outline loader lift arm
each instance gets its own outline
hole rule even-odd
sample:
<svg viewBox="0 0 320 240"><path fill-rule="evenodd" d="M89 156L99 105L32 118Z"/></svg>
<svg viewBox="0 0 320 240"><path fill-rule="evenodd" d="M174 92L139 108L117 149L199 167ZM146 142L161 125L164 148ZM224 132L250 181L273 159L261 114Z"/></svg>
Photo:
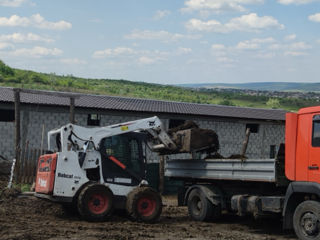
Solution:
<svg viewBox="0 0 320 240"><path fill-rule="evenodd" d="M144 131L149 133L153 137L150 142L148 140L148 145L152 151L158 151L162 149L174 150L177 148L175 144L171 139L164 129L164 127L161 121L158 117L154 116L155 117L148 118L102 127L89 128L83 127L73 124L68 124L58 129L53 130L48 133L48 149L51 151L57 150L60 151L67 151L71 149L78 150L82 148L85 152L90 143L92 143L95 150L100 148L101 140L105 138L130 132L137 132ZM56 144L54 144L54 140L56 140ZM54 145L59 149L55 149Z"/></svg>

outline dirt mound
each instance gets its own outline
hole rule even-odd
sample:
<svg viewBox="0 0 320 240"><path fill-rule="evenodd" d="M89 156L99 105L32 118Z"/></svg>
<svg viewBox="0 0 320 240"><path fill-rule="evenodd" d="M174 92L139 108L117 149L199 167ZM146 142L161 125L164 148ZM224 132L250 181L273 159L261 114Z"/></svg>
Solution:
<svg viewBox="0 0 320 240"><path fill-rule="evenodd" d="M3 189L7 187L9 179L9 175L8 177L6 176L0 176L0 191Z"/></svg>
<svg viewBox="0 0 320 240"><path fill-rule="evenodd" d="M168 134L171 135L176 132L179 131L188 129L199 128L199 126L194 122L189 120L185 122L185 123L174 128L172 128L168 130Z"/></svg>
<svg viewBox="0 0 320 240"><path fill-rule="evenodd" d="M1 193L0 195L0 199L3 200L10 200L10 199L18 197L21 193L20 189L14 188L4 188Z"/></svg>

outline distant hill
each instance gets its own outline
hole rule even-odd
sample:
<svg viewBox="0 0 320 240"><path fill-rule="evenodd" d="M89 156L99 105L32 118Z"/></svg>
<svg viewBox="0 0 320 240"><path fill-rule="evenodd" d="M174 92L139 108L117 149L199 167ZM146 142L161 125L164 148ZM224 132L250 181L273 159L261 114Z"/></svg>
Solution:
<svg viewBox="0 0 320 240"><path fill-rule="evenodd" d="M298 91L311 92L320 92L320 82L318 83L307 83L287 82L255 82L251 83L234 83L229 84L221 83L212 83L190 84L182 84L177 86L196 88L206 88L210 89L215 88L223 88L246 89L256 90L267 91L293 91L300 92Z"/></svg>
<svg viewBox="0 0 320 240"><path fill-rule="evenodd" d="M48 74L25 70L12 68L0 60L0 86L21 88L63 91L120 96L138 98L156 99L169 101L188 102L203 104L213 104L233 106L260 108L277 108L295 111L303 107L319 105L320 99L320 93L291 92L282 93L284 92L272 92L268 91L260 92L253 90L242 90L241 88L281 90L282 89L289 90L298 89L300 92L302 86L306 89L316 90L320 91L320 85L298 84L294 85L290 83L263 83L237 84L233 85L229 84L215 84L225 89L215 90L213 84L198 84L178 86L168 85L154 84L142 82L135 82L126 80L104 79L95 79L81 78L70 75L63 76L52 73ZM238 88L237 90L224 88ZM193 87L188 89L186 86Z"/></svg>

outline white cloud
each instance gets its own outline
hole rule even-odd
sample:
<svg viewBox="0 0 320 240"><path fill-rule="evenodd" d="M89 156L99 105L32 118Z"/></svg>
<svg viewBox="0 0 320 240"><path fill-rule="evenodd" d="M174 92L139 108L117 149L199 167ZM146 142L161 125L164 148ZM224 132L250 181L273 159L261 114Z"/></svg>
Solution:
<svg viewBox="0 0 320 240"><path fill-rule="evenodd" d="M217 62L228 62L228 59L232 59L231 60L244 57L247 58L265 59L269 59L273 58L277 56L284 56L293 57L306 55L310 54L308 52L312 47L311 45L305 42L293 42L292 39L289 43L284 40L282 41L278 41L270 36L265 38L255 38L248 40L241 41L236 44L232 46L228 46L221 44L213 44L211 47L211 53L215 58Z"/></svg>
<svg viewBox="0 0 320 240"><path fill-rule="evenodd" d="M254 56L255 58L264 59L270 59L276 56L276 54L272 52L261 52L259 53Z"/></svg>
<svg viewBox="0 0 320 240"><path fill-rule="evenodd" d="M219 22L215 20L210 20L206 22L198 19L191 19L187 22L186 27L187 29L195 31L196 29L196 31L219 32L227 32L227 29L224 29L223 25Z"/></svg>
<svg viewBox="0 0 320 240"><path fill-rule="evenodd" d="M227 48L222 44L214 44L210 47L214 50L224 50Z"/></svg>
<svg viewBox="0 0 320 240"><path fill-rule="evenodd" d="M143 64L148 65L160 62L167 60L167 58L163 56L158 56L157 54L153 53L148 53L151 55L147 56L143 55L139 57L138 58L138 62L139 64Z"/></svg>
<svg viewBox="0 0 320 240"><path fill-rule="evenodd" d="M288 44L284 44L276 43L269 46L269 49L274 50L285 50L289 51L298 50L307 50L312 48L312 46L307 44L304 42L293 42L295 43Z"/></svg>
<svg viewBox="0 0 320 240"><path fill-rule="evenodd" d="M57 48L51 48L53 49L37 46L30 49L26 48L17 49L9 53L10 54L16 56L31 57L40 58L38 57L51 56L58 56L62 54L63 52L63 51Z"/></svg>
<svg viewBox="0 0 320 240"><path fill-rule="evenodd" d="M192 19L188 21L186 25L187 29L195 31L205 31L210 32L227 33L235 31L248 31L246 32L254 31L258 31L264 29L270 28L274 28L283 29L284 25L280 24L276 19L271 16L267 16L259 17L255 12L250 14L241 16L241 17L231 19L228 23L223 24L218 21L214 20L204 21L197 19Z"/></svg>
<svg viewBox="0 0 320 240"><path fill-rule="evenodd" d="M243 41L238 43L236 47L236 49L243 50L252 50L259 49L261 48L261 44L266 44L271 43L276 41L272 38L270 37L268 38L257 38L250 40Z"/></svg>
<svg viewBox="0 0 320 240"><path fill-rule="evenodd" d="M223 56L227 55L228 48L225 45L221 44L212 44L211 47L211 54L218 57L225 57Z"/></svg>
<svg viewBox="0 0 320 240"><path fill-rule="evenodd" d="M311 49L312 47L304 42L297 42L293 43L289 45L288 44L288 48L295 50L304 50Z"/></svg>
<svg viewBox="0 0 320 240"><path fill-rule="evenodd" d="M153 17L154 20L159 20L171 14L172 13L168 10L158 10Z"/></svg>
<svg viewBox="0 0 320 240"><path fill-rule="evenodd" d="M0 50L12 48L14 48L13 44L8 43L4 42L0 42Z"/></svg>
<svg viewBox="0 0 320 240"><path fill-rule="evenodd" d="M264 44L268 43L272 43L276 41L276 40L271 37L267 37L269 38L255 38L251 40L252 42L257 43Z"/></svg>
<svg viewBox="0 0 320 240"><path fill-rule="evenodd" d="M24 3L27 1L25 0L0 0L0 6L7 7L19 7Z"/></svg>
<svg viewBox="0 0 320 240"><path fill-rule="evenodd" d="M122 63L130 64L134 63L145 64L153 64L157 62L161 62L166 60L171 57L178 57L182 55L189 54L192 52L192 48L183 47L179 47L169 52L165 51L154 50L152 51L148 50L144 50L134 49L126 47L118 47L116 48L109 48L102 50L95 51L92 56L93 58L102 59L116 59L117 62Z"/></svg>
<svg viewBox="0 0 320 240"><path fill-rule="evenodd" d="M296 5L306 4L314 2L318 2L320 0L278 0L278 3L285 5L295 4Z"/></svg>
<svg viewBox="0 0 320 240"><path fill-rule="evenodd" d="M63 58L65 59L62 59L59 61L65 64L72 65L83 65L88 63L84 60L83 60L76 58Z"/></svg>
<svg viewBox="0 0 320 240"><path fill-rule="evenodd" d="M233 63L236 61L232 59L227 57L219 57L215 59L217 60L217 61L221 63Z"/></svg>
<svg viewBox="0 0 320 240"><path fill-rule="evenodd" d="M21 17L17 15L13 15L9 18L3 17L0 18L0 26L9 27L18 27L16 26L24 27L28 27L30 26L42 29L60 30L64 30L72 28L72 24L63 20L56 22L51 22L47 21L39 14L35 14L30 17Z"/></svg>
<svg viewBox="0 0 320 240"><path fill-rule="evenodd" d="M190 48L179 47L176 51L177 54L180 55L184 54L188 54L192 52L192 49Z"/></svg>
<svg viewBox="0 0 320 240"><path fill-rule="evenodd" d="M312 48L312 46L304 42L295 42L288 44L284 44L276 43L269 46L269 49L274 51L281 52L286 56L298 56L307 55L307 53L306 51Z"/></svg>
<svg viewBox="0 0 320 240"><path fill-rule="evenodd" d="M299 51L288 51L283 54L286 56L294 56L292 57L301 56L307 55L307 53Z"/></svg>
<svg viewBox="0 0 320 240"><path fill-rule="evenodd" d="M320 22L320 13L315 13L317 14L310 15L308 18L310 21L319 22Z"/></svg>
<svg viewBox="0 0 320 240"><path fill-rule="evenodd" d="M218 13L228 11L246 11L245 7L242 5L253 4L259 4L264 2L264 0L212 0L187 0L189 1L185 1L185 8L180 9L183 12L189 12L198 11L202 14L204 13L211 12Z"/></svg>
<svg viewBox="0 0 320 240"><path fill-rule="evenodd" d="M108 48L103 50L99 50L94 52L93 55L94 58L100 58L111 57L123 55L131 55L136 53L136 51L131 48L123 47L118 47L114 49L112 49Z"/></svg>
<svg viewBox="0 0 320 240"><path fill-rule="evenodd" d="M246 41L242 42L239 42L236 47L237 49L244 50L250 49L252 50L261 48L260 47L260 45L259 44Z"/></svg>
<svg viewBox="0 0 320 240"><path fill-rule="evenodd" d="M133 30L130 34L125 36L126 39L130 39L135 40L139 39L142 40L158 40L162 41L167 42L177 41L183 39L198 39L202 37L199 35L185 35L177 33L172 33L165 31L160 31L140 30Z"/></svg>
<svg viewBox="0 0 320 240"><path fill-rule="evenodd" d="M48 42L53 42L54 40L50 38L40 36L36 34L32 33L24 34L18 33L14 33L12 34L4 35L0 35L0 41L4 41L18 43L22 43L30 41L34 41L45 42L50 43Z"/></svg>
<svg viewBox="0 0 320 240"><path fill-rule="evenodd" d="M289 35L285 36L284 40L287 41L291 41L296 39L296 35L294 34Z"/></svg>
<svg viewBox="0 0 320 240"><path fill-rule="evenodd" d="M157 61L156 59L145 56L141 56L140 58L139 56L139 63L144 64L152 64L156 62Z"/></svg>

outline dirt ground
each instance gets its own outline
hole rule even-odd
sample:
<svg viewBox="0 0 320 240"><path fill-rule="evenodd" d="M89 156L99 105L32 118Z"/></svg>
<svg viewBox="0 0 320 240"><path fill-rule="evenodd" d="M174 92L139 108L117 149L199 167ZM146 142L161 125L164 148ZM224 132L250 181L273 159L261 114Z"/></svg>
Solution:
<svg viewBox="0 0 320 240"><path fill-rule="evenodd" d="M238 240L243 239L247 240L264 239L278 239L282 240L295 239L294 233L282 233L280 219L267 219L256 221L249 217L243 218L232 216L224 216L218 223L208 222L205 223L192 221L188 216L186 207L177 207L176 199L172 196L163 198L165 205L159 222L154 224L146 224L134 222L130 220L122 213L112 216L108 221L100 223L92 223L80 220L76 215L70 215L64 212L60 205L33 197L11 196L6 196L5 198L3 194L0 200L0 239L12 240L33 239L40 240L84 239L88 240L109 239L125 240L130 239L187 239L191 240L202 239L234 239Z"/></svg>

